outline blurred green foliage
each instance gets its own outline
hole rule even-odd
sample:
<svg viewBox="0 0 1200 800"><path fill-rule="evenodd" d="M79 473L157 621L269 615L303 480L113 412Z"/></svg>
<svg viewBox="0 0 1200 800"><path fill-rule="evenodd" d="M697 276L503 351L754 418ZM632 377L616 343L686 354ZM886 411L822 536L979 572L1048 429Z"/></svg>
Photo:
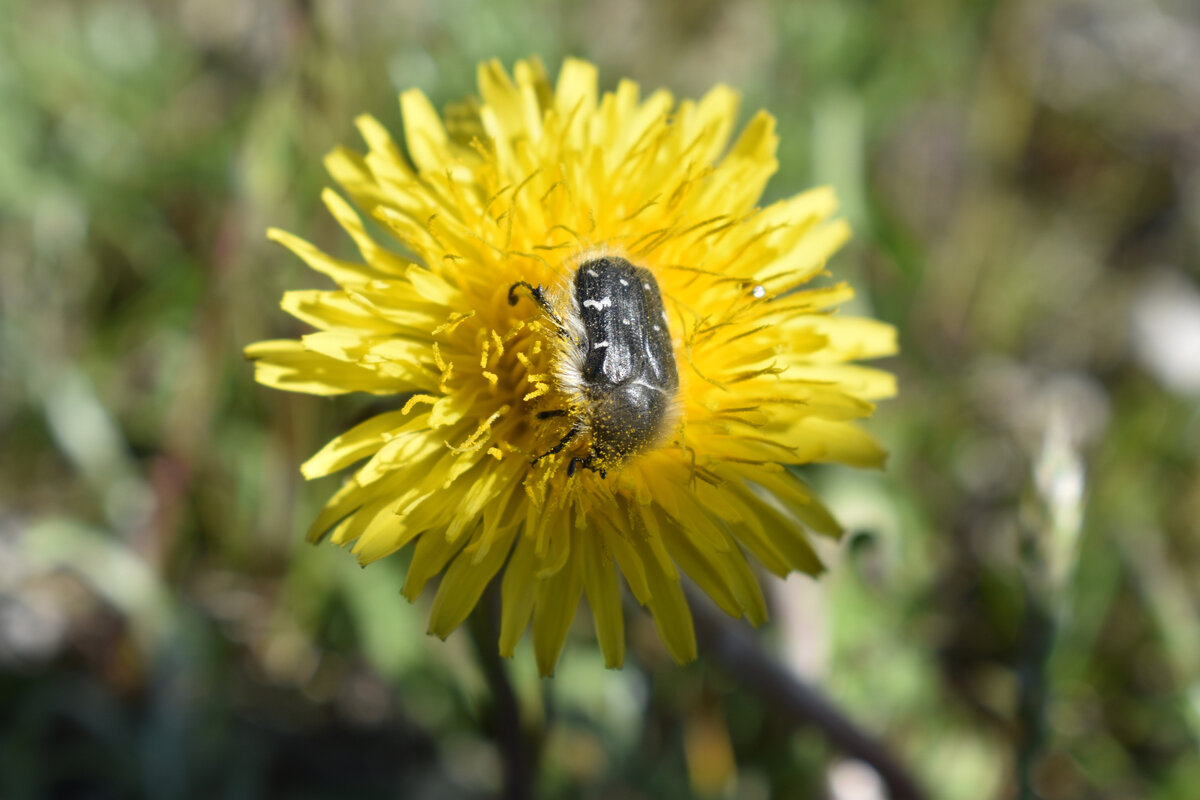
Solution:
<svg viewBox="0 0 1200 800"><path fill-rule="evenodd" d="M359 570L348 553L303 545L300 534L332 487L302 484L296 465L361 411L361 401L284 395L255 386L239 351L248 342L302 331L276 308L281 291L322 283L262 235L273 224L347 256L349 244L319 204L325 151L356 140L351 120L366 110L399 131L396 91L418 85L440 105L472 93L476 61L541 55L553 72L567 53L595 60L607 88L626 76L691 97L722 80L744 91L744 115L765 106L779 117L781 167L767 200L825 181L836 185L857 238L831 267L861 289L857 307L899 326L901 397L882 406L872 426L894 454L885 474L809 469L851 531L827 577L774 586L775 622L763 632L772 649L911 762L934 797L1194 798L1200 781L1200 333L1200 14L1183 0L854 1L850 0L564 4L533 0L368 3L203 0L161 3L0 0L0 797L472 797L494 793L502 765L481 727L491 705L465 633L443 643L423 635L426 609L400 598L404 555ZM540 683L526 649L509 666L532 736L541 730L539 788L546 797L869 797L870 780L811 733L790 734L772 708L707 663L673 667L640 616L632 618L628 667L606 673L583 619L554 680ZM732 756L737 776L705 778L704 767Z"/></svg>

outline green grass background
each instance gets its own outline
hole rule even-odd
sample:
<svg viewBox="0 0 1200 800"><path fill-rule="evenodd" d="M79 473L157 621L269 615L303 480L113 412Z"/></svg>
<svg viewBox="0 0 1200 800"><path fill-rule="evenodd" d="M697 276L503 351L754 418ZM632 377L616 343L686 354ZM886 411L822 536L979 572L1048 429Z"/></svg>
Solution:
<svg viewBox="0 0 1200 800"><path fill-rule="evenodd" d="M276 306L283 290L324 284L263 234L273 224L345 255L351 247L319 204L323 154L339 143L359 146L351 120L368 111L399 131L398 91L418 85L440 106L472 93L477 61L541 55L553 73L567 54L596 61L604 89L625 77L691 97L722 81L743 91L743 120L761 106L778 116L781 164L766 201L832 182L857 235L830 266L861 289L855 308L896 324L904 351L888 362L902 388L870 424L893 453L885 473L807 470L851 531L828 576L774 586L776 620L760 634L769 649L812 680L912 766L935 798L1007 798L1024 789L1046 798L1192 798L1200 796L1200 344L1186 333L1200 321L1200 13L1185 0L865 0L554 3L537 0L358 3L215 0L151 3L0 0L0 796L7 798L487 797L497 790L500 758L479 724L490 704L465 632L444 643L424 635L428 597L412 607L400 597L404 555L359 570L347 552L303 544L302 531L337 482L302 483L297 464L344 427L362 403L288 395L256 386L240 350L247 342L302 332ZM541 684L524 646L510 668L531 727L542 729L538 792L547 797L851 797L860 775L813 732L790 733L771 707L703 660L680 670L668 662L645 617L631 619L627 668L606 673L583 614L554 680ZM1058 634L1044 660L1039 613L1055 620Z"/></svg>

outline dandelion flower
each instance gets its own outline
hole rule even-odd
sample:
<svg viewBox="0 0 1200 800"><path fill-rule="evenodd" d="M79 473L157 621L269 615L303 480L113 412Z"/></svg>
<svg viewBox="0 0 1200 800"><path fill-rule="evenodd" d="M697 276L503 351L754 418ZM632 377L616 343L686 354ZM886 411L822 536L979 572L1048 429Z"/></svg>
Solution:
<svg viewBox="0 0 1200 800"><path fill-rule="evenodd" d="M599 94L595 66L568 59L553 86L539 61L518 62L511 77L496 61L478 67L479 98L438 114L418 89L401 94L405 151L372 116L357 119L368 153L335 149L325 164L347 197L326 189L324 203L356 245L362 261L341 260L282 230L268 233L339 288L287 292L282 308L317 330L296 340L263 341L246 348L262 384L324 396L360 392L391 398L389 408L334 439L301 467L307 479L334 474L361 461L312 525L308 537L351 546L363 564L415 545L402 592L412 601L439 574L428 630L444 638L466 619L493 578L501 581L500 653L508 657L529 626L539 671L551 675L582 596L586 597L606 664L620 666L625 650L620 578L651 615L670 655L682 663L697 655L693 624L680 580L686 574L726 612L758 626L768 615L753 560L775 575L822 570L810 536L839 536L839 527L817 497L784 466L823 461L878 467L885 453L856 423L895 388L889 373L848 362L893 353L896 335L888 324L833 313L853 292L846 285L809 285L848 235L831 189L821 188L760 208L756 204L776 164L774 119L760 111L732 143L738 95L719 85L698 101L679 102L662 89L641 99L637 83L621 81L614 92ZM583 330L563 331L576 272L597 257L647 272L656 282L663 313L637 324L667 326L659 341L677 369L658 432L602 461L588 462L607 434L585 420L571 358L597 345ZM372 234L359 212L369 215L387 235Z"/></svg>

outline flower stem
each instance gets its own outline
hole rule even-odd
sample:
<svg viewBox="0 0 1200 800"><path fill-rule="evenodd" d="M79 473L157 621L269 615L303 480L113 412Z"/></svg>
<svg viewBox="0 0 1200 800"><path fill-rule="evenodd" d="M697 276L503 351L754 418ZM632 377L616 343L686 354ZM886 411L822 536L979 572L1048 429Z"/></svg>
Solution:
<svg viewBox="0 0 1200 800"><path fill-rule="evenodd" d="M1046 669L1055 641L1055 621L1035 593L1027 589L1026 596L1027 609L1020 663L1018 667L1019 683L1018 714L1021 732L1017 753L1018 796L1022 800L1036 800L1040 797L1034 785L1034 773L1045 744L1045 736L1048 690Z"/></svg>
<svg viewBox="0 0 1200 800"><path fill-rule="evenodd" d="M531 745L526 736L521 722L520 705L507 674L507 669L499 654L497 642L498 588L494 583L486 591L479 605L470 616L469 629L476 654L490 692L492 706L484 711L483 727L495 741L503 762L503 785L500 797L504 800L522 800L532 796L535 766Z"/></svg>
<svg viewBox="0 0 1200 800"><path fill-rule="evenodd" d="M784 718L792 727L813 726L820 730L829 742L847 754L870 765L884 781L892 800L924 800L926 795L904 766L894 758L882 742L865 732L815 688L801 681L769 656L754 637L730 624L701 594L689 587L688 595L703 652L741 682L743 686L761 697L765 707Z"/></svg>

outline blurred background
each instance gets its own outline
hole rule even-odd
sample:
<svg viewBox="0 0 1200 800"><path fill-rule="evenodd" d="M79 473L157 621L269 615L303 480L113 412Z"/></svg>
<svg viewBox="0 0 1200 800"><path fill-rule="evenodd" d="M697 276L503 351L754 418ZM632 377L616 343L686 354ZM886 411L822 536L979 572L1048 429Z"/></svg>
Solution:
<svg viewBox="0 0 1200 800"><path fill-rule="evenodd" d="M277 308L284 289L324 287L323 279L263 236L274 224L348 257L352 246L319 204L324 154L339 143L360 146L351 120L366 111L399 130L398 90L421 86L439 106L473 93L476 61L541 55L553 74L566 54L596 61L604 89L625 77L691 97L722 81L744 92L743 121L762 106L779 117L781 167L765 201L832 182L857 235L831 268L861 289L855 308L898 325L900 397L883 405L870 425L893 453L885 473L806 469L850 531L829 575L771 585L775 620L760 635L769 649L892 747L937 798L1198 798L1200 787L1200 7L1190 0L957 0L548 3L544 0L409 2L0 0L0 798L488 797L501 785L501 757L485 730L491 701L465 631L443 643L424 635L428 596L412 607L399 596L406 554L359 570L348 552L304 544L301 533L337 482L302 483L297 465L350 422L362 402L294 396L256 386L240 349L251 341L303 331ZM643 616L630 619L627 667L606 672L583 613L553 681L539 682L526 642L509 669L540 756L538 790L543 797L881 798L877 777L809 731L791 733L772 708L708 662L672 666Z"/></svg>

